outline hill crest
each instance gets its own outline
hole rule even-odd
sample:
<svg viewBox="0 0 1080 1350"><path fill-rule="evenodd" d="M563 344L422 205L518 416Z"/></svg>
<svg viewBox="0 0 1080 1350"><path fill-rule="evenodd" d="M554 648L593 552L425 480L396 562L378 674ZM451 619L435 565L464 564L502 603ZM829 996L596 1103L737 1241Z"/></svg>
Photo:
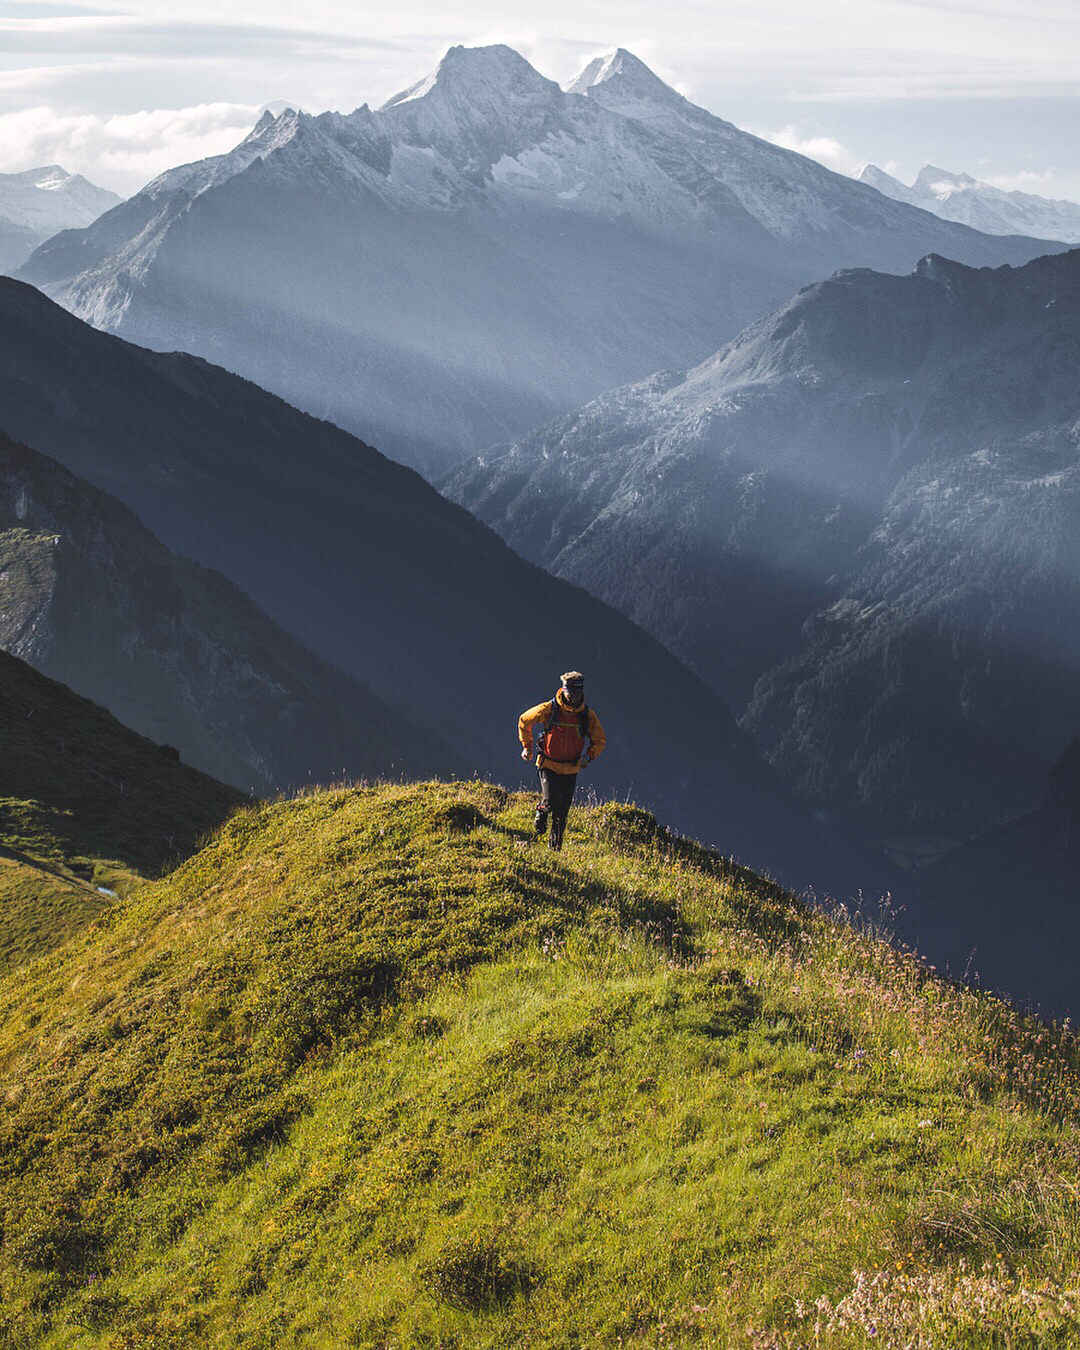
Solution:
<svg viewBox="0 0 1080 1350"><path fill-rule="evenodd" d="M76 1324L104 1344L268 1341L288 1347L421 1340L483 1347L601 1342L850 1345L852 1332L904 1344L929 1321L941 1344L987 1333L1074 1335L1080 1314L1071 1279L1080 1250L1074 1200L1078 1171L1075 1040L944 981L885 944L797 903L773 886L661 828L640 809L606 802L574 814L565 852L555 855L530 840L530 802L485 784L428 784L318 793L241 812L172 876L142 888L101 925L0 989L0 1194L5 1210L0 1327L57 1348Z"/></svg>

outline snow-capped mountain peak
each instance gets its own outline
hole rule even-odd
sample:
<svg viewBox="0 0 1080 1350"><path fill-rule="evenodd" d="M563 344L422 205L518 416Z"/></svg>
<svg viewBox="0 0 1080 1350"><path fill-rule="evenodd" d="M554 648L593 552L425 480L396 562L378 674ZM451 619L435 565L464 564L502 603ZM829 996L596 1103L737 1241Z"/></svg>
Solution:
<svg viewBox="0 0 1080 1350"><path fill-rule="evenodd" d="M681 97L624 48L600 60L566 92L507 46L451 47L432 74L380 108L312 116L289 109L260 121L231 154L171 171L80 239L45 245L25 267L22 275L95 324L130 337L221 359L322 415L436 472L455 455L496 441L649 370L691 366L800 286L844 266L906 271L931 251L994 266L1047 251L1029 240L992 241L898 204L800 155L739 130Z"/></svg>
<svg viewBox="0 0 1080 1350"><path fill-rule="evenodd" d="M496 103L505 118L507 99L549 95L559 87L544 77L522 56L506 45L495 44L482 47L455 46L450 48L437 67L419 82L388 100L379 111L384 112L422 101L465 103L481 109Z"/></svg>
<svg viewBox="0 0 1080 1350"><path fill-rule="evenodd" d="M480 182L503 156L512 156L541 139L553 105L565 97L557 84L541 75L522 56L503 44L477 48L451 47L431 75L384 104L377 115L396 142L433 150L471 181Z"/></svg>
<svg viewBox="0 0 1080 1350"><path fill-rule="evenodd" d="M85 227L121 200L116 194L93 184L80 175L70 173L55 163L11 174L0 174L0 270L20 265L37 245L52 235L66 229Z"/></svg>
<svg viewBox="0 0 1080 1350"><path fill-rule="evenodd" d="M906 202L910 204L914 202L915 193L899 180L872 163L868 163L862 167L855 176L856 180L872 187L892 199Z"/></svg>
<svg viewBox="0 0 1080 1350"><path fill-rule="evenodd" d="M76 176L68 173L59 166L51 165L38 170L31 171L35 178L34 186L39 190L50 191L62 190Z"/></svg>
<svg viewBox="0 0 1080 1350"><path fill-rule="evenodd" d="M565 86L566 92L580 94L598 101L608 110L640 120L654 120L673 111L683 112L692 108L684 98L662 80L642 61L627 49L619 48L613 52L595 59L573 80Z"/></svg>
<svg viewBox="0 0 1080 1350"><path fill-rule="evenodd" d="M648 66L632 53L623 48L618 48L612 52L592 60L579 75L565 86L567 92L586 93L589 89L616 80L625 88L662 97L669 97L675 94Z"/></svg>
<svg viewBox="0 0 1080 1350"><path fill-rule="evenodd" d="M296 135L302 121L312 121L309 116L289 108L276 116L268 110L264 112L250 133L232 151L168 170L149 183L140 195L154 200L181 190L194 197L225 181L249 166L256 159L284 145Z"/></svg>
<svg viewBox="0 0 1080 1350"><path fill-rule="evenodd" d="M53 164L10 174L0 174L0 218L27 223L40 219L43 225L64 219L55 225L56 229L88 224L110 206L121 200L116 194L96 186L80 175L70 173L60 166ZM61 198L65 204L59 205Z"/></svg>
<svg viewBox="0 0 1080 1350"><path fill-rule="evenodd" d="M977 179L965 173L955 173L930 165L925 165L917 176L912 189L916 194L931 193L940 199L955 191L980 187Z"/></svg>
<svg viewBox="0 0 1080 1350"><path fill-rule="evenodd" d="M268 152L284 144L295 136L302 123L312 121L310 115L300 113L290 107L275 115L266 111L241 146L259 147L260 152Z"/></svg>
<svg viewBox="0 0 1080 1350"><path fill-rule="evenodd" d="M858 179L891 198L929 211L944 219L967 225L993 235L1019 234L1080 245L1080 204L1063 200L1056 200L1018 191L1008 191L978 180L966 173L957 173L932 165L923 166L910 188L870 163L857 174Z"/></svg>

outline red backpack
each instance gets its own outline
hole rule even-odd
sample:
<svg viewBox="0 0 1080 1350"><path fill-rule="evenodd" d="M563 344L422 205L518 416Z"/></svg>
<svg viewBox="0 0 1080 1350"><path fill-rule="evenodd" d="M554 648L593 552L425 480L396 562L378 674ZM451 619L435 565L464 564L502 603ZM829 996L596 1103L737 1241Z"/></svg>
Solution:
<svg viewBox="0 0 1080 1350"><path fill-rule="evenodd" d="M563 709L556 698L552 700L552 710L544 724L544 733L540 743L543 757L559 763L573 763L579 760L584 752L589 722L587 705L583 703L579 710Z"/></svg>

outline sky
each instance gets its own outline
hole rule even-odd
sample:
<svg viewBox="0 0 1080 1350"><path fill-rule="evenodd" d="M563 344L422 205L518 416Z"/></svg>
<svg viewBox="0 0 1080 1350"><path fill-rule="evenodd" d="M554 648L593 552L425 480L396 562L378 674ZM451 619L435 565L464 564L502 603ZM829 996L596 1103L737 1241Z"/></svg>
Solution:
<svg viewBox="0 0 1080 1350"><path fill-rule="evenodd" d="M1080 4L1075 0L751 0L598 0L547 0L543 7L514 0L462 0L455 6L430 0L373 0L357 5L338 0L190 0L180 9L173 0L0 0L0 173L57 163L127 196L166 168L230 149L249 131L263 107L287 104L313 112L375 106L427 74L450 45L506 42L548 77L565 83L596 55L624 46L690 99L729 121L850 174L870 161L909 183L926 162L1009 188L1080 201Z"/></svg>

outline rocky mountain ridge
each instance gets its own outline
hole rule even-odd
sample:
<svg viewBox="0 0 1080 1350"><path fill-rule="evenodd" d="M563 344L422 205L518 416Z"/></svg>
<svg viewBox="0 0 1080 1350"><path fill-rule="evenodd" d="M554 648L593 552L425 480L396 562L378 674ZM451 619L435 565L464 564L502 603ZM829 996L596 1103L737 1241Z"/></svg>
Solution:
<svg viewBox="0 0 1080 1350"><path fill-rule="evenodd" d="M230 154L170 171L86 231L62 233L38 251L20 274L89 322L156 349L185 349L219 362L430 473L472 450L514 434L656 367L693 364L802 285L845 265L904 271L931 249L972 262L1024 261L1051 246L1029 240L991 238L914 209L740 130L686 101L623 50L562 89L506 46L451 48L432 75L374 112L265 115L247 139Z"/></svg>

